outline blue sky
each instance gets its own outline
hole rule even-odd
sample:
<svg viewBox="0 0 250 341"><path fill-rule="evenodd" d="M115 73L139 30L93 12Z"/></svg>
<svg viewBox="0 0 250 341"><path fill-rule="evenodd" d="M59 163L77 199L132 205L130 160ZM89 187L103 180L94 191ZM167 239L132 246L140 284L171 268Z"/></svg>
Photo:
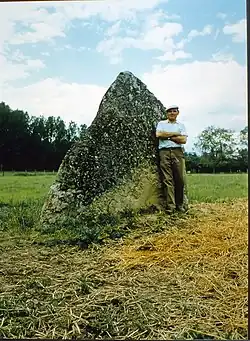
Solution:
<svg viewBox="0 0 250 341"><path fill-rule="evenodd" d="M4 101L12 107L27 110L30 115L61 116L67 123L71 120L89 125L95 117L102 97L119 72L129 70L146 83L149 89L166 105L174 103L179 104L181 111L179 119L186 125L189 133L188 150L192 150L195 137L207 126L213 124L238 131L246 125L246 24L245 1L239 0L146 0L113 0L111 1L72 1L37 3L0 3L0 101Z"/></svg>

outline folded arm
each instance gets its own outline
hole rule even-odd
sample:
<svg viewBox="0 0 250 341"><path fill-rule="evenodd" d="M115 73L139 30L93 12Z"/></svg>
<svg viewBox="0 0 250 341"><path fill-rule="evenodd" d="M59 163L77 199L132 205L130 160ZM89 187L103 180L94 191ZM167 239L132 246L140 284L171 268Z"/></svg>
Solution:
<svg viewBox="0 0 250 341"><path fill-rule="evenodd" d="M186 144L187 140L187 136L183 135L178 135L180 136L174 136L170 138L170 140L178 144Z"/></svg>
<svg viewBox="0 0 250 341"><path fill-rule="evenodd" d="M156 137L162 139L162 140L167 139L169 139L175 137L179 137L182 135L178 132L169 132L157 131L156 133Z"/></svg>

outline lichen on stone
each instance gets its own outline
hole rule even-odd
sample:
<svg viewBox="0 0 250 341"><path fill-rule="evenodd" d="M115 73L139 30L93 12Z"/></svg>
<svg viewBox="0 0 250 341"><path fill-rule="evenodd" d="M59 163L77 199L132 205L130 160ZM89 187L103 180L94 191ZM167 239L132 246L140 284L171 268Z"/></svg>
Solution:
<svg viewBox="0 0 250 341"><path fill-rule="evenodd" d="M41 220L45 225L57 224L68 216L77 216L80 208L88 206L98 197L123 183L125 179L131 178L134 171L147 164L155 164L156 145L155 130L157 122L165 116L165 109L161 102L147 89L146 85L130 72L126 71L120 73L105 94L100 104L99 109L83 140L76 143L67 153L59 169L56 181L51 187L42 211Z"/></svg>

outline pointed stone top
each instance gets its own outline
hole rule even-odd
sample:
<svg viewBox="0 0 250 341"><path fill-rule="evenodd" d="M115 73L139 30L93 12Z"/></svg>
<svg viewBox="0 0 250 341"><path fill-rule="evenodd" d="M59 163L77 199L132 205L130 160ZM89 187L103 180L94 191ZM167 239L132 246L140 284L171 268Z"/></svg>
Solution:
<svg viewBox="0 0 250 341"><path fill-rule="evenodd" d="M127 78L134 79L138 79L132 72L128 71L123 71L119 73L116 79L129 79Z"/></svg>
<svg viewBox="0 0 250 341"><path fill-rule="evenodd" d="M121 71L123 72L119 72L121 73L117 76L121 75L125 75L133 77L135 77L133 73L129 71Z"/></svg>
<svg viewBox="0 0 250 341"><path fill-rule="evenodd" d="M105 98L107 94L108 95L114 91L112 90L119 88L119 92L125 92L127 93L132 91L132 89L143 89L145 90L147 88L145 84L137 77L131 72L129 71L123 71L121 72L120 72L107 91L106 95L104 96Z"/></svg>

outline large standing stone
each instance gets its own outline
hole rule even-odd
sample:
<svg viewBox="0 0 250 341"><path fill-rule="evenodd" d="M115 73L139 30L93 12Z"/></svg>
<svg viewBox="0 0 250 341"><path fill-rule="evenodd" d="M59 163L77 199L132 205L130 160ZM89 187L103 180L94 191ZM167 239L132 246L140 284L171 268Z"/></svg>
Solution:
<svg viewBox="0 0 250 341"><path fill-rule="evenodd" d="M153 163L155 151L155 142L154 133L156 124L165 114L165 109L161 102L148 90L145 84L129 72L121 72L107 91L100 104L98 112L83 141L76 143L67 153L59 169L57 180L52 186L42 212L42 223L47 224L58 224L70 215L77 215L78 210L82 207L90 204L94 199L110 189L120 184L125 177L129 178L134 170L145 164Z"/></svg>

